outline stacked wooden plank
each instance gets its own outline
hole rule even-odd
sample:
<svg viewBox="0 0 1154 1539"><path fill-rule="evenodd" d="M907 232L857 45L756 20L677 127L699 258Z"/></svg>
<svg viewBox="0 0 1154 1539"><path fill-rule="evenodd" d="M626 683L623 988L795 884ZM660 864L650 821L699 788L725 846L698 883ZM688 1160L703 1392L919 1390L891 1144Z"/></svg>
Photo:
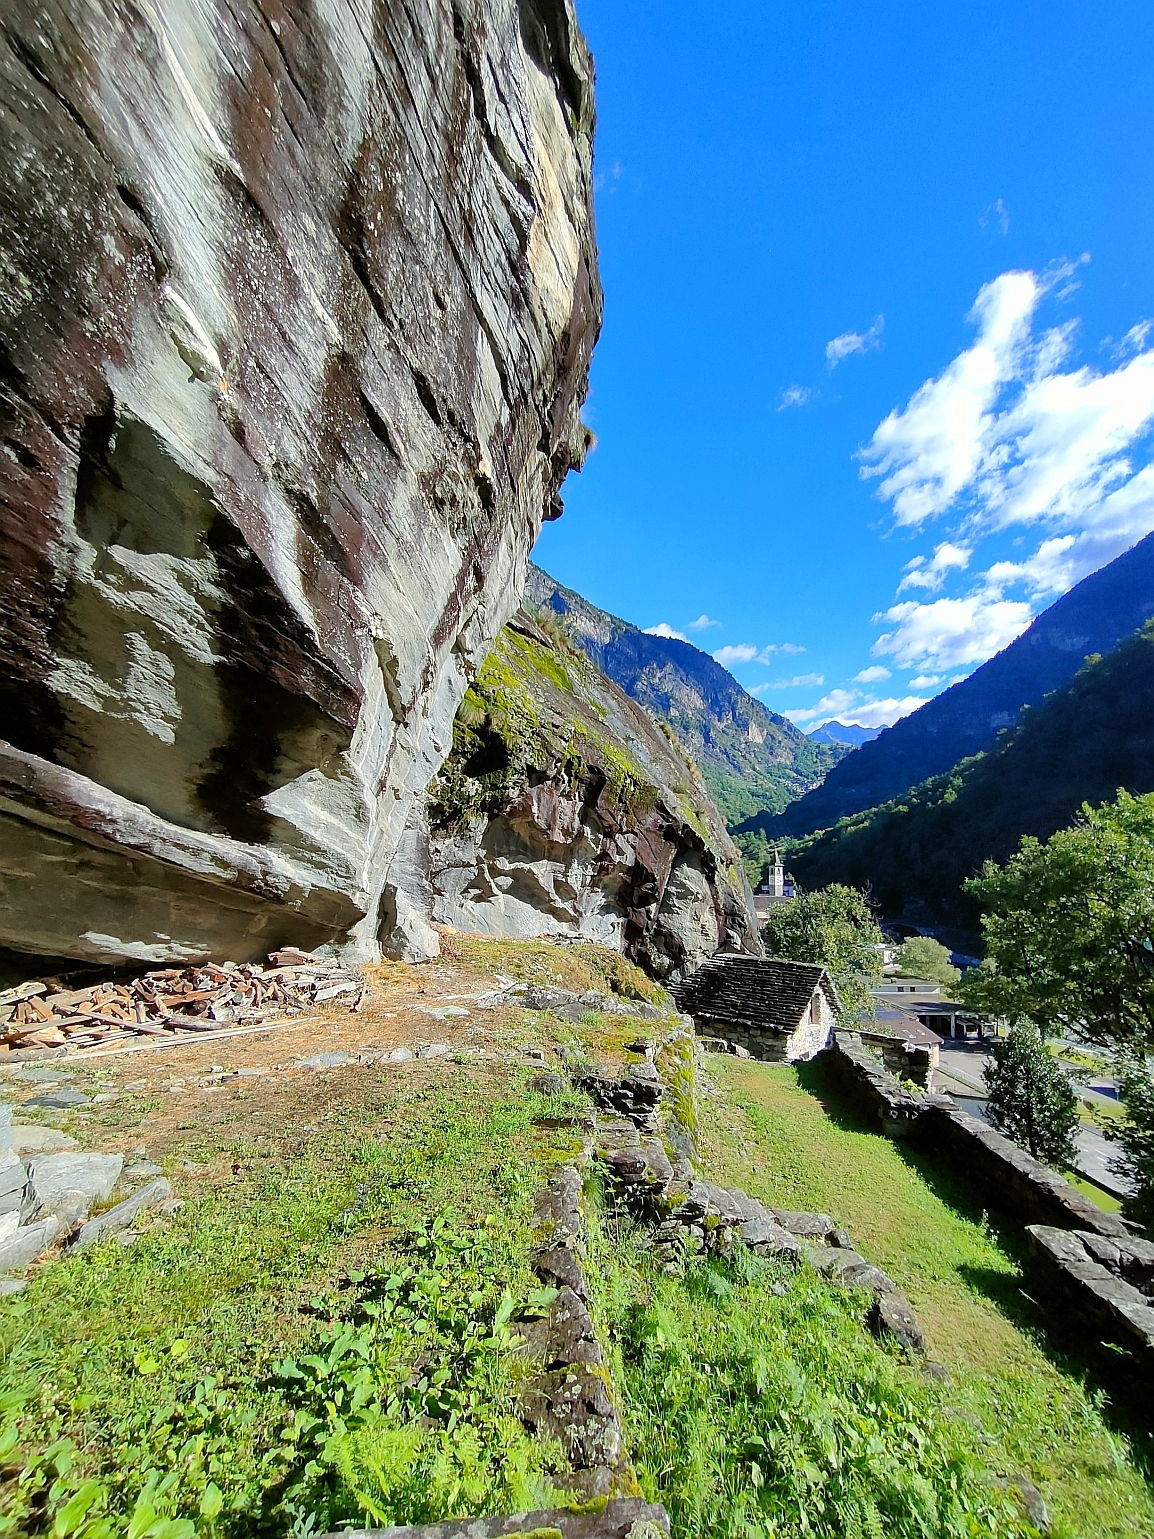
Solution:
<svg viewBox="0 0 1154 1539"><path fill-rule="evenodd" d="M82 1048L141 1037L190 1032L212 1032L239 1025L259 1024L333 1001L356 1011L361 1006L365 985L360 974L334 962L290 947L270 954L269 964L211 963L153 971L130 981L95 984L78 990L65 990L49 982L28 982L0 994L0 1051L64 1046Z"/></svg>

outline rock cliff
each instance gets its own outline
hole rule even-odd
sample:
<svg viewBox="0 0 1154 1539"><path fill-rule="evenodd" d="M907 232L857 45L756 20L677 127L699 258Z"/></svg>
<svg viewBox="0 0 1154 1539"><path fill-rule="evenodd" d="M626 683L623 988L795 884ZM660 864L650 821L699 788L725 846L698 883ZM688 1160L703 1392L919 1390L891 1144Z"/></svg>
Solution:
<svg viewBox="0 0 1154 1539"><path fill-rule="evenodd" d="M395 887L404 826L450 746L455 709L522 589L528 551L586 445L579 414L601 311L591 210L592 66L569 0L417 0L403 7L360 0L243 0L221 7L190 0L10 0L0 25L0 634L5 659L0 752L0 945L43 956L108 962L257 957L276 945L337 943L365 957L407 920Z"/></svg>
<svg viewBox="0 0 1154 1539"><path fill-rule="evenodd" d="M559 633L522 611L509 623L464 699L456 724L453 749L428 799L428 826L415 835L409 870L427 872L427 886L408 895L415 909L429 908L435 920L469 931L505 936L553 934L596 938L618 947L657 978L675 978L719 950L760 953L748 884L738 855L699 775L673 739Z"/></svg>

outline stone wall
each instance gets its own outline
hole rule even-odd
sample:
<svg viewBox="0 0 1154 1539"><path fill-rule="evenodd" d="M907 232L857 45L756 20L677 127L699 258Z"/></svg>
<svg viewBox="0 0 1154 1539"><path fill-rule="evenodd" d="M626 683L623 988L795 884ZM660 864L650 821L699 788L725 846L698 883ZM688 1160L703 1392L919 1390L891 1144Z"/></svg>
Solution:
<svg viewBox="0 0 1154 1539"><path fill-rule="evenodd" d="M118 963L257 958L276 945L334 942L370 958L392 932L411 956L437 942L404 893L405 826L449 748L456 706L522 591L528 553L587 443L579 414L601 311L592 218L592 65L569 0L422 0L406 5L165 2L10 0L0 39L0 440L0 732L0 946L47 957Z"/></svg>
<svg viewBox="0 0 1154 1539"><path fill-rule="evenodd" d="M961 1111L948 1096L926 1096L904 1089L864 1047L857 1033L837 1032L829 1058L830 1067L855 1100L877 1118L886 1136L910 1139L945 1156L953 1169L995 1205L1028 1223L1093 1232L1103 1236L1124 1237L1132 1232L1118 1216L1105 1213L1057 1174L989 1126Z"/></svg>

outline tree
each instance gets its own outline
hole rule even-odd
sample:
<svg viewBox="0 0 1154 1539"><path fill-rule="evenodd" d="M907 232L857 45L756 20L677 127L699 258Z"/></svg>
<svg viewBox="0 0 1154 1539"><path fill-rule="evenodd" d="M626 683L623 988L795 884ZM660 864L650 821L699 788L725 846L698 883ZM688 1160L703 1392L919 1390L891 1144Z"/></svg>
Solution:
<svg viewBox="0 0 1154 1539"><path fill-rule="evenodd" d="M1039 1031L1031 1022L1016 1023L1006 1038L992 1045L993 1062L983 1070L988 1094L987 1115L993 1126L1048 1165L1067 1170L1075 1163L1076 1147L1073 1135L1079 1123L1076 1093L1068 1075L1056 1061Z"/></svg>
<svg viewBox="0 0 1154 1539"><path fill-rule="evenodd" d="M1134 1195L1126 1199L1123 1205L1125 1215L1148 1227L1154 1222L1154 1084L1144 1060L1131 1058L1122 1062L1119 1074L1120 1096L1126 1111L1126 1120L1107 1129L1106 1136L1120 1144L1122 1153L1111 1164L1116 1172L1129 1178L1135 1188Z"/></svg>
<svg viewBox="0 0 1154 1539"><path fill-rule="evenodd" d="M1085 805L1075 823L1043 843L1027 836L1004 867L990 862L966 886L985 906L982 922L990 967L971 972L961 990L966 1004L991 1016L1034 1020L1047 1035L1067 1035L1141 1054L1154 1047L1154 794L1135 797L1121 790L1115 802L1093 809Z"/></svg>
<svg viewBox="0 0 1154 1539"><path fill-rule="evenodd" d="M853 888L835 884L816 892L803 894L775 906L762 932L768 954L783 959L825 965L848 1011L873 1014L873 1002L868 985L881 977L881 949L885 941L865 897Z"/></svg>
<svg viewBox="0 0 1154 1539"><path fill-rule="evenodd" d="M907 939L898 950L896 959L901 972L907 976L937 981L947 988L953 988L961 979L961 971L951 964L949 950L937 940L926 936L914 936Z"/></svg>

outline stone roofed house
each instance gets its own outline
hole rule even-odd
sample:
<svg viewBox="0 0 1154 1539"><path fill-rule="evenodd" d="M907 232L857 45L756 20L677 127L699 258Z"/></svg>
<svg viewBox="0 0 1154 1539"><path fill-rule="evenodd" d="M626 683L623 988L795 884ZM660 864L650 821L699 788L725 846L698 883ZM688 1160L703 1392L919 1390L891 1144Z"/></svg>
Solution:
<svg viewBox="0 0 1154 1539"><path fill-rule="evenodd" d="M746 956L722 955L712 957L675 988L678 1008L692 1017L699 1035L717 1037L742 1048L758 1059L773 1061L810 1059L827 1047L842 1008L836 988L824 967L780 959L763 960Z"/></svg>

